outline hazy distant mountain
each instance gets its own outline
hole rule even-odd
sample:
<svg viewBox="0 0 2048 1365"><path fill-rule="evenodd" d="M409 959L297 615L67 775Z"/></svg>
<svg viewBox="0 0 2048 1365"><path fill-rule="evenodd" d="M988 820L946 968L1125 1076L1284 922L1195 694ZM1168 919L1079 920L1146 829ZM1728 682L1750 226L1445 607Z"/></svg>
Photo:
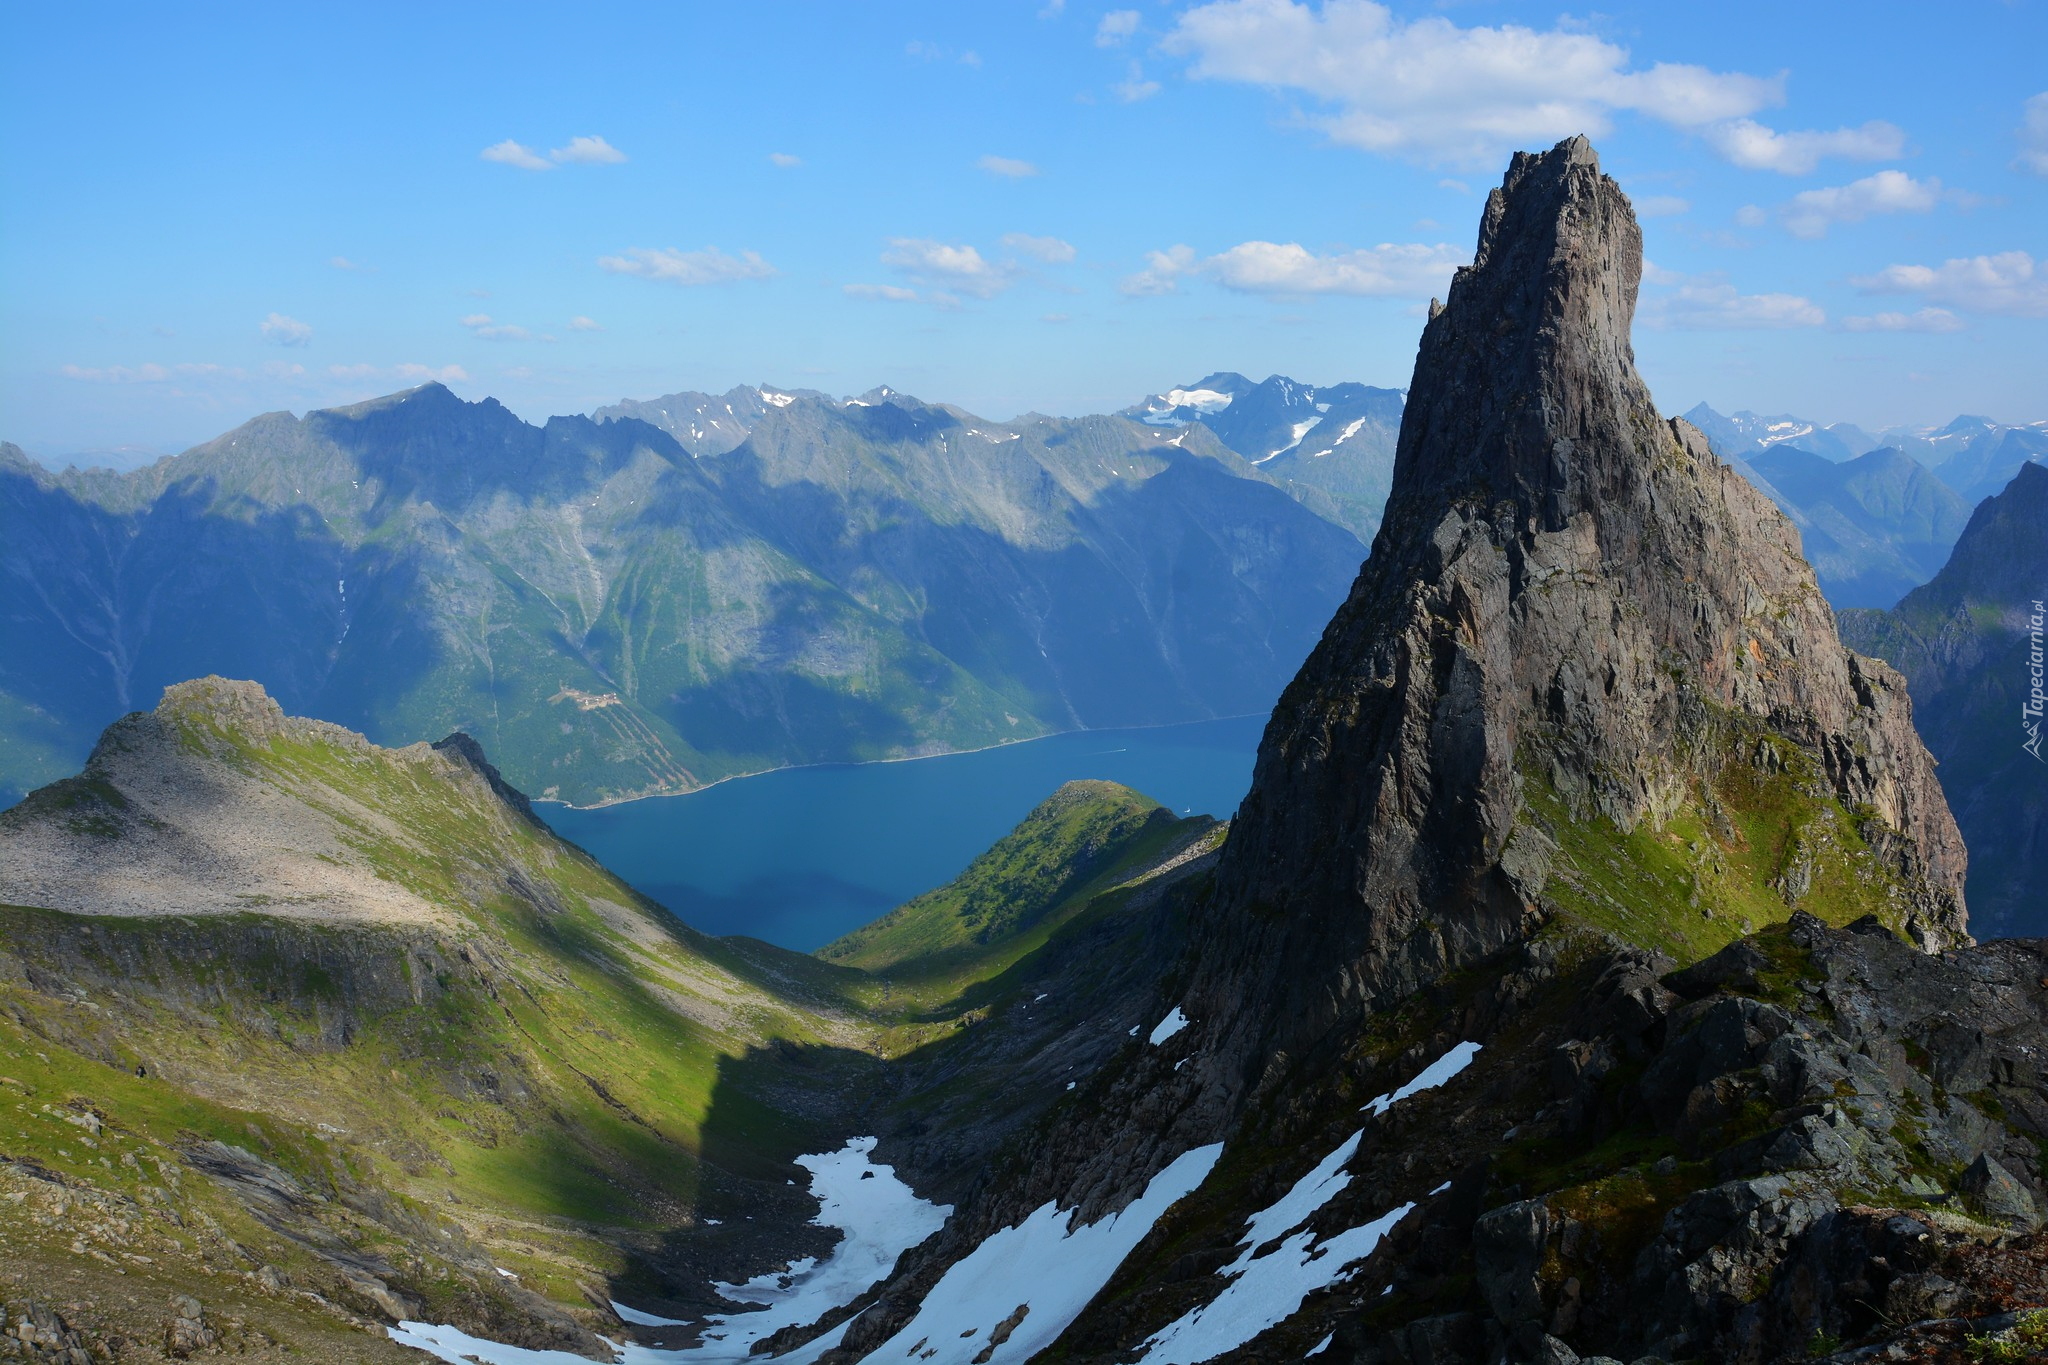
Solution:
<svg viewBox="0 0 2048 1365"><path fill-rule="evenodd" d="M2027 426L1997 427L1974 433L1943 461L1933 467L1937 476L1973 504L2004 489L2023 465L2041 462L2048 453L2048 424L2038 423Z"/></svg>
<svg viewBox="0 0 2048 1365"><path fill-rule="evenodd" d="M1938 773L1969 849L1967 900L1978 937L2048 934L2048 902L2041 894L2042 868L2048 865L2048 769L2041 756L2039 719L2024 712L2039 654L2042 600L2048 600L2048 467L2022 465L2006 488L1977 507L1945 568L1890 611L1850 611L1840 614L1841 638L1854 649L1883 658L1907 675L1918 728L1940 763Z"/></svg>
<svg viewBox="0 0 2048 1365"><path fill-rule="evenodd" d="M717 396L687 390L646 401L628 399L594 410L590 416L599 421L626 418L642 420L668 433L693 456L724 454L740 445L763 416L800 398L828 399L827 395L811 390L779 390L774 388L741 386Z"/></svg>
<svg viewBox="0 0 2048 1365"><path fill-rule="evenodd" d="M671 406L669 419L693 431L694 451L645 421L558 417L532 427L492 400L469 404L432 385L344 409L264 416L185 454L132 473L50 473L10 446L0 453L0 604L9 626L0 661L0 788L22 790L74 770L102 726L180 680L213 672L258 680L293 711L338 721L389 743L471 732L525 791L579 802L691 788L725 776L794 763L870 759L972 747L1064 729L1188 720L1268 709L1347 590L1365 549L1350 533L1313 515L1198 427L1169 433L1115 416L994 423L897 395L844 402L771 390L738 391L730 414Z"/></svg>
<svg viewBox="0 0 2048 1365"><path fill-rule="evenodd" d="M1726 417L1703 403L1684 415L1708 435L1712 448L1725 459L1752 461L1761 451L1786 447L1804 450L1839 464L1880 447L1892 447L1932 471L1970 506L2003 489L2022 465L2048 456L2048 421L2006 426L1983 416L1962 415L1939 427L1891 427L1873 436L1850 423L1823 425L1790 415L1765 417L1746 411Z"/></svg>
<svg viewBox="0 0 2048 1365"><path fill-rule="evenodd" d="M1737 463L1800 527L1804 551L1831 603L1837 607L1888 607L1938 572L1969 519L1971 505L1916 462L1892 447L1879 448L1838 465L1795 445L1777 445Z"/></svg>
<svg viewBox="0 0 2048 1365"><path fill-rule="evenodd" d="M1792 445L1836 462L1852 459L1880 446L1884 442L1850 423L1822 424L1785 414L1764 416L1745 410L1726 417L1702 402L1683 416L1706 434L1714 451L1725 459L1743 458L1780 445Z"/></svg>
<svg viewBox="0 0 2048 1365"><path fill-rule="evenodd" d="M1207 427L1230 449L1262 468L1315 510L1351 528L1367 544L1376 533L1389 487L1404 400L1402 391L1349 383L1318 387L1275 375L1258 384L1234 372L1217 372L1189 386L1153 395L1123 413L1150 425L1175 428L1196 423Z"/></svg>
<svg viewBox="0 0 2048 1365"><path fill-rule="evenodd" d="M2021 466L2048 453L2048 423L2007 427L1981 417L1961 416L1938 428L1891 428L1874 437L1847 422L1825 426L1790 415L1763 417L1745 411L1728 418L1702 403L1684 415L1709 436L1711 446L1773 498L1801 529L1806 552L1830 601L1837 607L1888 607L1940 570L1976 503L2004 488Z"/></svg>

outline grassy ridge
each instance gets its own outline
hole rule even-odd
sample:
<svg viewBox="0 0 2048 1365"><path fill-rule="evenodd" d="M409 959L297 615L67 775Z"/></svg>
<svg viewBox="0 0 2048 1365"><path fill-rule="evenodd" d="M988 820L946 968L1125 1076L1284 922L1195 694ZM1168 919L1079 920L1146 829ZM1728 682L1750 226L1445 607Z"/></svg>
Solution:
<svg viewBox="0 0 2048 1365"><path fill-rule="evenodd" d="M1169 832L1183 824L1156 802L1117 784L1104 781L1073 781L1065 784L951 882L917 898L816 951L818 958L871 972L928 975L965 963L1031 927L1066 904L1085 897L1107 871L1157 851Z"/></svg>

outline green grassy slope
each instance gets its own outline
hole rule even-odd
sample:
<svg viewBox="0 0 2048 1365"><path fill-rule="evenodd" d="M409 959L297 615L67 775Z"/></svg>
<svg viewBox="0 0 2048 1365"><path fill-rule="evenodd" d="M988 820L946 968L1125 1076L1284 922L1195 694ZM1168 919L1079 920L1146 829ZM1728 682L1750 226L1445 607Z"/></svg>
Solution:
<svg viewBox="0 0 2048 1365"><path fill-rule="evenodd" d="M1721 730L1705 742L1725 759L1711 781L1695 779L1685 799L1666 819L1625 830L1597 811L1574 811L1540 771L1525 773L1526 818L1557 847L1541 895L1548 908L1573 921L1688 964L1801 910L1837 927L1875 913L1896 931L1903 930L1908 911L1897 874L1864 837L1873 813L1844 808L1809 754L1778 736L1726 716Z"/></svg>
<svg viewBox="0 0 2048 1365"><path fill-rule="evenodd" d="M816 956L826 961L906 978L943 974L979 960L1047 920L1058 921L1064 908L1078 907L1126 873L1211 821L1179 820L1153 800L1110 781L1069 781L950 883L918 897L877 920L817 950Z"/></svg>
<svg viewBox="0 0 2048 1365"><path fill-rule="evenodd" d="M790 1157L842 1141L835 1117L866 1068L873 1029L841 995L848 973L755 944L733 949L688 930L549 832L458 751L377 749L334 727L247 714L251 691L214 681L178 688L160 710L114 727L85 776L39 793L5 816L7 878L19 880L31 839L78 852L78 899L91 900L96 869L160 866L162 846L240 847L259 834L236 822L252 790L285 795L336 834L327 859L388 911L368 918L343 896L326 905L267 903L258 883L213 913L166 916L10 906L0 910L0 1071L20 1084L19 1121L0 1120L0 1157L39 1164L82 1186L132 1200L133 1169L102 1164L105 1151L144 1151L182 1171L185 1190L205 1192L204 1144L224 1141L287 1173L306 1197L282 1213L228 1192L245 1271L272 1264L333 1302L366 1302L349 1277L374 1279L410 1312L484 1327L503 1339L590 1345L577 1326L614 1327L590 1307L679 1231L748 1218L799 1225L812 1211ZM95 1150L44 1120L42 1107L95 1115L121 1142ZM742 1238L727 1248L729 1271L780 1263ZM390 888L410 892L421 914L388 914ZM229 1226L217 1189L194 1207ZM212 1254L191 1240L166 1266ZM779 1048L803 1053L803 1067L776 1067Z"/></svg>

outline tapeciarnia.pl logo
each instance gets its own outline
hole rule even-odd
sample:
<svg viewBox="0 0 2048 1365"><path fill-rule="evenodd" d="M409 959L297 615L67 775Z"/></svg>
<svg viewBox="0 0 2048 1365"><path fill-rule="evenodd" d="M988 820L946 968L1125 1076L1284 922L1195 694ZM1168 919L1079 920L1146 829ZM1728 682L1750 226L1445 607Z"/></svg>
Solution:
<svg viewBox="0 0 2048 1365"><path fill-rule="evenodd" d="M2048 703L2048 693L2044 693L2044 617L2048 617L2043 601L2035 599L2030 620L2030 645L2029 660L2030 692L2023 706L2022 725L2027 737L2022 747L2039 761L2048 762L2041 753L2044 703Z"/></svg>

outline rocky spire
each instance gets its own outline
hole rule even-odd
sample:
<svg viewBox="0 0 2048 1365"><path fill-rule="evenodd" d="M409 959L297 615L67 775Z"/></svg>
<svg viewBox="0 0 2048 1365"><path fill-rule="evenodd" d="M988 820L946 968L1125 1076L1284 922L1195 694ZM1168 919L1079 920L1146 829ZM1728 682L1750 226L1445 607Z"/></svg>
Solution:
<svg viewBox="0 0 2048 1365"><path fill-rule="evenodd" d="M1343 1016L1379 1006L1533 928L1543 914L1560 832L1531 817L1528 786L1540 783L1580 822L1623 833L1687 810L1726 826L1716 787L1730 763L1797 768L1812 799L1866 817L1858 833L1880 855L1896 924L1929 948L1963 940L1963 848L1895 672L1845 650L1791 525L1681 420L1663 421L1635 367L1628 336L1641 272L1641 236L1628 201L1582 136L1542 154L1518 154L1485 208L1474 264L1459 271L1422 337L1383 528L1352 592L1273 714L1198 937L1213 941L1197 967L1189 1013L1228 1021L1237 1060L1308 1042Z"/></svg>

